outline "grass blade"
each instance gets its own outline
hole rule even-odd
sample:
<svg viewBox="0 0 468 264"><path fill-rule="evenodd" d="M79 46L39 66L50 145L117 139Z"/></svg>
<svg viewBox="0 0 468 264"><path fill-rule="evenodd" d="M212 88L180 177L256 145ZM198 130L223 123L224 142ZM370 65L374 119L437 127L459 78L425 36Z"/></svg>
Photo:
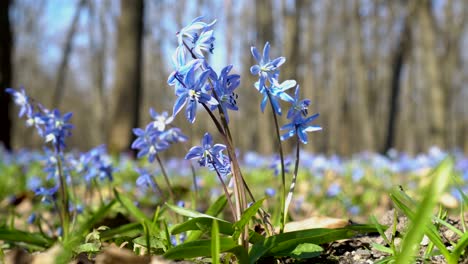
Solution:
<svg viewBox="0 0 468 264"><path fill-rule="evenodd" d="M450 180L451 174L453 170L453 161L447 157L432 173L431 172L433 179L429 187L412 220L411 225L408 230L409 230L403 241L401 253L397 256L396 263L409 263L413 262L416 255L416 252L419 248L419 244L426 230L426 226L431 223L432 217L432 212L444 190L445 190Z"/></svg>
<svg viewBox="0 0 468 264"><path fill-rule="evenodd" d="M46 237L41 234L37 233L32 233L14 229L7 229L3 227L1 228L0 229L0 241L20 242L44 248L48 248L52 245L54 241L51 239Z"/></svg>

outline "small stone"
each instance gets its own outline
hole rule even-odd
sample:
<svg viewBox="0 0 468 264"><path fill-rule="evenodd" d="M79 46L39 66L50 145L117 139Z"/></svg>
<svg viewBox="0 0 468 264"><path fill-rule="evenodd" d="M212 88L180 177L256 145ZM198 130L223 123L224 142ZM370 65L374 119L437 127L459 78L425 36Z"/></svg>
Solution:
<svg viewBox="0 0 468 264"><path fill-rule="evenodd" d="M399 247L400 246L402 242L402 238L397 237L397 238L394 239L393 243L395 247Z"/></svg>
<svg viewBox="0 0 468 264"><path fill-rule="evenodd" d="M430 240L425 234L424 236L420 244L420 245L425 246L427 246L429 244Z"/></svg>
<svg viewBox="0 0 468 264"><path fill-rule="evenodd" d="M448 241L453 242L457 239L458 236L454 231L450 230L446 230L443 234L444 236Z"/></svg>
<svg viewBox="0 0 468 264"><path fill-rule="evenodd" d="M459 204L457 199L453 196L451 194L445 193L441 196L440 201L440 203L445 207L452 209L458 208Z"/></svg>

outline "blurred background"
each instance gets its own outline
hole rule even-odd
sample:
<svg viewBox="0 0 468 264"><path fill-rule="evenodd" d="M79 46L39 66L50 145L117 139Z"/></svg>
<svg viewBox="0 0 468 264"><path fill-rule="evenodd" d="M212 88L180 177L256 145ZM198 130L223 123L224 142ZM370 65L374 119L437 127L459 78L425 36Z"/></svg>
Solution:
<svg viewBox="0 0 468 264"><path fill-rule="evenodd" d="M274 129L270 110L260 113L260 97L253 84L257 79L248 72L254 63L249 48L254 45L261 50L266 40L272 44L271 57L286 56L288 61L282 67L280 80L295 79L300 84L302 96L313 100L309 111L321 113L316 123L323 127L323 131L311 134L307 150L320 153L345 155L365 151L385 152L392 148L411 153L426 151L432 146L450 150L456 148L468 153L468 3L464 0L299 0L207 0L189 1L147 0L2 0L0 6L0 29L1 89L24 86L28 94L49 108L57 107L63 112L73 112L74 134L68 143L69 147L84 150L106 142L113 152L127 151L132 140L131 128L145 126L150 119L148 111L151 106L158 112L167 111L171 113L176 98L173 89L165 82L172 69L171 57L176 45L176 32L197 16L204 15L207 22L217 19L215 49L209 60L217 71L229 64L234 64L233 71L241 75L241 86L237 89L240 112L230 114L234 141L241 151L254 150L266 155L276 150ZM38 147L43 144L33 130L25 127L8 95L2 91L0 97L1 141L9 148ZM195 126L189 125L181 113L176 119L176 124L196 145L205 131L216 131L206 113L200 110ZM287 120L283 116L280 123L285 124Z"/></svg>

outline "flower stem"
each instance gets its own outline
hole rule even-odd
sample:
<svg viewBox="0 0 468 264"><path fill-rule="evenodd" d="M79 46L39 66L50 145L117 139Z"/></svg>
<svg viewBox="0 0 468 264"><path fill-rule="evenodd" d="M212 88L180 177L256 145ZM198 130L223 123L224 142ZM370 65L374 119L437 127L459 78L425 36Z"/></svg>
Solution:
<svg viewBox="0 0 468 264"><path fill-rule="evenodd" d="M56 151L57 167L59 175L59 182L60 186L59 187L61 199L62 203L60 212L61 214L62 223L63 239L65 242L68 238L69 225L70 217L68 207L69 206L69 202L68 193L66 187L66 181L62 165L61 156L58 151L57 153Z"/></svg>
<svg viewBox="0 0 468 264"><path fill-rule="evenodd" d="M175 202L175 196L173 192L172 187L170 183L169 179L164 166L158 154L156 154L156 158L161 169L161 171L163 175L164 179L169 190L169 194L172 201Z"/></svg>
<svg viewBox="0 0 468 264"><path fill-rule="evenodd" d="M294 172L289 191L287 198L286 198L284 210L283 214L285 219L287 218L288 210L290 204L292 199L293 194L296 184L298 173L299 164L300 158L300 142L298 137L296 137L296 158L295 163Z"/></svg>
<svg viewBox="0 0 468 264"><path fill-rule="evenodd" d="M232 212L233 216L236 217L236 213L234 205L232 204L231 195L230 195L226 185L219 172L217 167L216 166L214 162L212 162L213 167L216 172L217 175L221 183L226 196L227 200ZM237 218L236 221L238 220Z"/></svg>
<svg viewBox="0 0 468 264"><path fill-rule="evenodd" d="M286 216L285 212L286 204L285 206L286 190L285 170L284 161L284 154L279 130L279 126L278 121L269 91L267 90L266 92L268 96L275 125L275 129L278 143L281 165L282 193L280 197L281 209L280 234L284 232L284 228L286 221Z"/></svg>

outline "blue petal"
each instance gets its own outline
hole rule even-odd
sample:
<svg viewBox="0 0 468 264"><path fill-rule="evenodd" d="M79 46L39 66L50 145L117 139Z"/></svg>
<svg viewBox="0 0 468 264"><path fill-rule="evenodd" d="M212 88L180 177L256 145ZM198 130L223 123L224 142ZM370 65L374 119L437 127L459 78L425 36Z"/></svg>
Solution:
<svg viewBox="0 0 468 264"><path fill-rule="evenodd" d="M187 106L185 114L186 114L186 117L190 123L194 123L196 118L197 102L195 101L190 101Z"/></svg>
<svg viewBox="0 0 468 264"><path fill-rule="evenodd" d="M199 158L203 155L203 151L202 147L198 146L196 146L191 148L185 157L186 160L190 159Z"/></svg>
<svg viewBox="0 0 468 264"><path fill-rule="evenodd" d="M211 147L213 140L212 142L212 137L210 133L205 133L202 139L202 144L203 148L207 149Z"/></svg>
<svg viewBox="0 0 468 264"><path fill-rule="evenodd" d="M183 94L177 99L174 105L173 112L173 116L176 116L180 111L186 103L188 101L186 100L188 95L187 94Z"/></svg>
<svg viewBox="0 0 468 264"><path fill-rule="evenodd" d="M259 53L256 47L251 47L251 52L253 56L257 62L260 62L262 58L261 58Z"/></svg>

